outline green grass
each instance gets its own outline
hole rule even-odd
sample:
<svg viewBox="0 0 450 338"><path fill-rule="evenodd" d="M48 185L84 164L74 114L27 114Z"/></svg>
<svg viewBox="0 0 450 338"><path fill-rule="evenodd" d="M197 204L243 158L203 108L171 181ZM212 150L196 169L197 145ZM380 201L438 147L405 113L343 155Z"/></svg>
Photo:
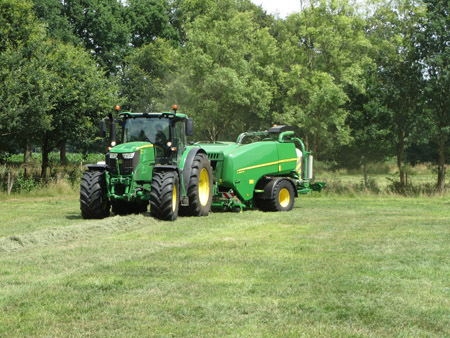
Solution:
<svg viewBox="0 0 450 338"><path fill-rule="evenodd" d="M174 223L161 222L146 215L112 217L102 220L81 220L76 193L55 197L17 197L0 201L0 336L160 336L333 337L438 337L449 336L450 318L450 221L450 201L449 197L407 198L388 196L371 196L347 197L322 194L297 198L295 210L287 213L265 213L248 210L241 214L215 213L203 218L180 218Z"/></svg>

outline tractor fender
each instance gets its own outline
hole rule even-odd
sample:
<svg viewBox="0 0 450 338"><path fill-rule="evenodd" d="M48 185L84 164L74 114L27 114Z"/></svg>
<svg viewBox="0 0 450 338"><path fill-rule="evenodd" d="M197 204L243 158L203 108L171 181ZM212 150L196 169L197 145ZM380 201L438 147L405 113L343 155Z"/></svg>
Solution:
<svg viewBox="0 0 450 338"><path fill-rule="evenodd" d="M192 169L192 165L195 157L198 153L204 153L206 156L206 152L201 148L192 148L187 155L184 163L182 175L183 175L183 182L185 190L186 192L188 189L188 187Z"/></svg>
<svg viewBox="0 0 450 338"><path fill-rule="evenodd" d="M179 177L180 180L181 178L181 172L179 168L175 165L155 165L153 169L153 171L158 171L156 170L163 171L176 171Z"/></svg>
<svg viewBox="0 0 450 338"><path fill-rule="evenodd" d="M93 171L104 171L108 169L108 166L105 164L88 164L84 166L88 168L88 170Z"/></svg>
<svg viewBox="0 0 450 338"><path fill-rule="evenodd" d="M291 184L295 194L295 197L299 197L298 196L297 188L293 180L285 177L277 177L271 179L265 184L264 188L264 192L260 195L259 199L273 199L274 197L274 189L277 183L284 180L285 181L289 182Z"/></svg>

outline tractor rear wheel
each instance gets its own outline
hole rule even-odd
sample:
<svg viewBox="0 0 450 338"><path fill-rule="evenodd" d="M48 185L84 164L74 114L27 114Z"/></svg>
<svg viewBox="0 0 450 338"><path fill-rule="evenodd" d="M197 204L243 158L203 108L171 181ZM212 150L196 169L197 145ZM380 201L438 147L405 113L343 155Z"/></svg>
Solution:
<svg viewBox="0 0 450 338"><path fill-rule="evenodd" d="M80 188L80 207L83 219L100 219L109 216L110 210L110 204L107 198L107 194L106 177L105 172L99 171L87 171L83 173Z"/></svg>
<svg viewBox="0 0 450 338"><path fill-rule="evenodd" d="M274 185L273 195L271 199L262 199L257 201L257 205L261 210L266 211L288 211L292 210L294 204L295 196L294 189L291 183L286 180L280 180Z"/></svg>
<svg viewBox="0 0 450 338"><path fill-rule="evenodd" d="M207 216L211 208L213 191L213 172L210 163L206 154L200 153L195 156L192 165L191 174L188 185L187 194L189 201L189 206L180 207L180 214L184 216Z"/></svg>
<svg viewBox="0 0 450 338"><path fill-rule="evenodd" d="M177 218L179 209L180 195L178 174L174 171L154 171L151 187L150 198L150 206L151 204L150 212L153 217L164 220L173 221Z"/></svg>

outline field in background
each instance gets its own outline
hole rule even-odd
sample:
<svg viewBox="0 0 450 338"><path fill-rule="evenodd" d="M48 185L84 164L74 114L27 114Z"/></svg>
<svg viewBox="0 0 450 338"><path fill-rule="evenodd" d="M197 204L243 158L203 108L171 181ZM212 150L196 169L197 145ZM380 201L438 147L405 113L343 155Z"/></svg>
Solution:
<svg viewBox="0 0 450 338"><path fill-rule="evenodd" d="M409 198L387 195L355 194L317 194L297 198L294 210L287 213L265 213L248 210L241 214L216 213L200 218L180 218L174 223L161 222L146 215L117 216L101 220L83 220L80 215L77 192L69 186L59 194L54 187L41 194L33 193L5 198L0 202L0 336L249 336L365 336L370 337L415 336L446 337L450 323L450 266L447 261L450 256L450 199L446 197L421 197Z"/></svg>

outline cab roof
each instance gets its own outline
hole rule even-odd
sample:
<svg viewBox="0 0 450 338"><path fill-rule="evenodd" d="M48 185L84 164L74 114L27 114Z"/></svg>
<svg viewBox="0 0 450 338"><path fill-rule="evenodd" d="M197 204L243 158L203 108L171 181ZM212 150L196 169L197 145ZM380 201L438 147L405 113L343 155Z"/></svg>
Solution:
<svg viewBox="0 0 450 338"><path fill-rule="evenodd" d="M119 114L119 117L125 118L174 118L183 119L187 118L187 115L185 114L170 112L164 112L156 113L158 112L146 113L139 113L123 112Z"/></svg>

